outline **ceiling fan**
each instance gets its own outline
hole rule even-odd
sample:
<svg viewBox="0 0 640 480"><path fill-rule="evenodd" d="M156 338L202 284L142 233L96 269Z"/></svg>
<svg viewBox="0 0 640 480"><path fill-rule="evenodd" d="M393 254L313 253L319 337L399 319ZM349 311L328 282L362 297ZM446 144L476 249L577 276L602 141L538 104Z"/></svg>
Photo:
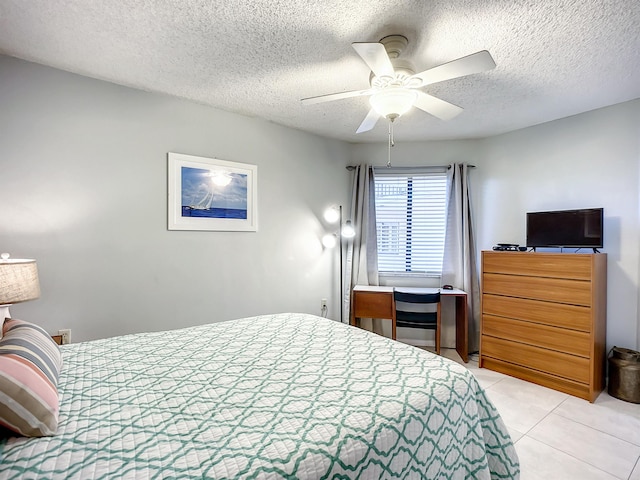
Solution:
<svg viewBox="0 0 640 480"><path fill-rule="evenodd" d="M381 116L392 122L414 106L442 120L450 120L464 110L460 107L430 95L419 89L428 85L493 69L496 65L489 52L484 50L417 73L410 62L399 57L408 44L407 38L401 35L392 35L383 38L377 43L351 43L354 49L371 69L370 88L305 98L300 101L307 105L360 96L370 96L370 103L372 107L355 133L359 133L372 130Z"/></svg>

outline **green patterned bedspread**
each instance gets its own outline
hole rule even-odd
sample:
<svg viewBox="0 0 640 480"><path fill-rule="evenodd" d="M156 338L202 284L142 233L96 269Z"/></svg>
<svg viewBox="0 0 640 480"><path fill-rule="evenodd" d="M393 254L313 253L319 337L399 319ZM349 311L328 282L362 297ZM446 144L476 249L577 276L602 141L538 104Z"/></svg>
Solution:
<svg viewBox="0 0 640 480"><path fill-rule="evenodd" d="M519 466L513 443L500 417L471 373L455 362L338 322L304 314L280 314L260 316L166 332L145 333L65 346L63 352L64 365L60 380L60 419L57 435L46 438L0 437L0 478L95 479L131 478L302 479L460 479L519 478Z"/></svg>

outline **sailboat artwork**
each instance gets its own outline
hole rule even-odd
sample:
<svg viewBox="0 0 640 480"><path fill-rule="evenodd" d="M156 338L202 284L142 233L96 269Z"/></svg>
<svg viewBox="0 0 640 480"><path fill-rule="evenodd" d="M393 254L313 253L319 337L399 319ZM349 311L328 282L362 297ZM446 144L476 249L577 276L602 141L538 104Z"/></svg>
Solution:
<svg viewBox="0 0 640 480"><path fill-rule="evenodd" d="M247 175L229 172L221 169L203 169L182 166L181 171L182 183L182 217L197 217L225 219L247 219Z"/></svg>
<svg viewBox="0 0 640 480"><path fill-rule="evenodd" d="M172 230L251 232L257 231L258 220L257 179L258 166L250 164L169 152L168 156L167 185L167 229Z"/></svg>

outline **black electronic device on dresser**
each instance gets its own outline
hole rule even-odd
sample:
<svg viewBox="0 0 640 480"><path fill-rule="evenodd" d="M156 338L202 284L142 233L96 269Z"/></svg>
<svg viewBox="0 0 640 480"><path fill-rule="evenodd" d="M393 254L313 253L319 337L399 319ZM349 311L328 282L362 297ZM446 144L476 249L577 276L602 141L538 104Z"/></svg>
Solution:
<svg viewBox="0 0 640 480"><path fill-rule="evenodd" d="M494 252L495 251L526 251L528 247L522 247L517 244L513 244L499 243L493 247Z"/></svg>
<svg viewBox="0 0 640 480"><path fill-rule="evenodd" d="M533 248L539 247L570 248L592 248L596 253L598 248L603 248L603 207L586 209L534 212L528 212L526 230L527 246Z"/></svg>

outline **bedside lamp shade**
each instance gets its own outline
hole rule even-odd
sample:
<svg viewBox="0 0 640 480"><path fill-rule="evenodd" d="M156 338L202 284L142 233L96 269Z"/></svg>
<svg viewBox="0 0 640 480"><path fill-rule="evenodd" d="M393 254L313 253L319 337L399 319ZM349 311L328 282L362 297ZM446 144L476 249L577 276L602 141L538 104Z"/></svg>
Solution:
<svg viewBox="0 0 640 480"><path fill-rule="evenodd" d="M9 316L8 305L35 299L40 296L40 289L36 261L32 259L10 259L8 254L2 254L0 258L0 327L5 317Z"/></svg>

